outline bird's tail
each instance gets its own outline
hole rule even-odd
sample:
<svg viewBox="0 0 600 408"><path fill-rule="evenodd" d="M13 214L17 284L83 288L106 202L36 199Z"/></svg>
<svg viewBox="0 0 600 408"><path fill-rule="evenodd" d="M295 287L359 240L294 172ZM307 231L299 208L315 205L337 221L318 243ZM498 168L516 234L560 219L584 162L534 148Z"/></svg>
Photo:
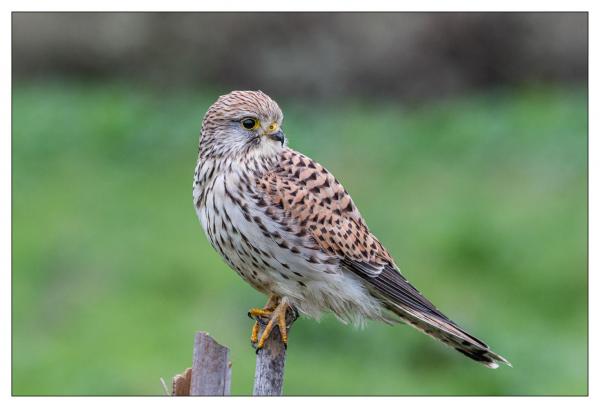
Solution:
<svg viewBox="0 0 600 408"><path fill-rule="evenodd" d="M464 331L451 321L402 306L390 302L386 306L404 321L427 335L436 339L453 348L464 355L490 368L498 368L498 363L500 362L512 367L510 362L498 354L494 352L483 342Z"/></svg>

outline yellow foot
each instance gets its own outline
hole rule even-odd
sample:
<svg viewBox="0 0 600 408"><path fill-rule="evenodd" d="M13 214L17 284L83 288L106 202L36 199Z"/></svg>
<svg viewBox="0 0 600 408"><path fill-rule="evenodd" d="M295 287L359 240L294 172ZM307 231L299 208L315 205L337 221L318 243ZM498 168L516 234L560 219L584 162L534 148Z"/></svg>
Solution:
<svg viewBox="0 0 600 408"><path fill-rule="evenodd" d="M268 300L266 305L262 308L253 308L248 311L248 316L256 321L253 326L251 334L251 341L254 346L258 341L258 336L260 325L258 319L265 317L270 317L276 307L279 303L280 299L278 297L271 295Z"/></svg>
<svg viewBox="0 0 600 408"><path fill-rule="evenodd" d="M266 306L262 309L255 308L250 310L248 314L250 317L257 320L252 328L251 341L255 346L257 351L261 349L270 335L274 327L277 326L281 336L282 341L287 349L288 335L288 328L286 318L288 311L292 314L294 321L297 317L297 313L295 309L286 302L282 301L278 298L271 296ZM265 318L269 319L260 338L258 337L260 326L259 319Z"/></svg>

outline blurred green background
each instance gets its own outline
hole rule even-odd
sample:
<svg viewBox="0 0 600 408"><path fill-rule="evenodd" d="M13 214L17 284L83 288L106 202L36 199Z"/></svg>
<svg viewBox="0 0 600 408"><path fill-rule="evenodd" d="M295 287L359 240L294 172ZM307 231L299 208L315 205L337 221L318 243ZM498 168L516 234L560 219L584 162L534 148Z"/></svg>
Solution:
<svg viewBox="0 0 600 408"><path fill-rule="evenodd" d="M301 318L292 328L284 389L286 395L578 395L587 394L587 79L567 69L552 76L499 80L446 89L443 96L378 97L378 83L363 85L354 97L351 85L334 87L314 100L284 87L265 90L278 101L286 116L284 127L291 146L324 164L347 187L370 227L391 252L409 280L443 311L512 362L514 367L489 370L409 328L371 322L364 331L343 325L330 316L319 322ZM231 349L234 395L251 393L255 356L248 341L252 322L246 317L247 308L262 305L266 299L239 279L209 246L194 212L191 191L201 117L217 96L234 88L256 88L251 78L235 83L235 69L226 80L204 80L189 87L105 70L100 73L70 62L27 73L26 44L20 43L14 62L12 162L13 170L13 394L139 395L162 393L159 378L167 380L191 364L194 331L205 330ZM28 28L32 34L44 18L59 18L44 13ZM70 31L61 22L56 32Z"/></svg>

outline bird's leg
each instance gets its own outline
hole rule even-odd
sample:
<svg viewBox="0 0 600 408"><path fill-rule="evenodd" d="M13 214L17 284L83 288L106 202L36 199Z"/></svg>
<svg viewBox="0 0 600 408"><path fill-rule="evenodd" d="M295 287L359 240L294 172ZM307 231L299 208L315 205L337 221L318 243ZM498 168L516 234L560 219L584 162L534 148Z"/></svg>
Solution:
<svg viewBox="0 0 600 408"><path fill-rule="evenodd" d="M277 326L281 335L281 340L287 348L288 335L287 316L288 311L291 313L292 321L298 317L298 313L294 307L290 305L284 300L277 298L272 302L273 298L269 298L269 301L263 309L252 309L249 314L257 320L252 330L252 335L251 339L253 344L256 344L256 349L259 350L265 345L265 342L269 337L275 326ZM260 328L260 324L258 320L262 317L268 317L269 319L259 339L258 334ZM274 310L272 307L275 305ZM252 313L254 311L257 313Z"/></svg>
<svg viewBox="0 0 600 408"><path fill-rule="evenodd" d="M258 341L258 334L260 326L258 319L262 317L270 317L280 301L280 298L274 295L270 295L268 300L266 304L263 308L253 308L249 310L248 315L251 318L256 320L253 326L251 336L251 340L252 344L256 344Z"/></svg>

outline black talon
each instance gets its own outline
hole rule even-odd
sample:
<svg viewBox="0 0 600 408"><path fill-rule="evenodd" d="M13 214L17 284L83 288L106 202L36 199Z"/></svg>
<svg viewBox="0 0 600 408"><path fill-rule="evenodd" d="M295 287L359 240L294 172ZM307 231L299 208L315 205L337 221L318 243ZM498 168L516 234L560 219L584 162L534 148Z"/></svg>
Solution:
<svg viewBox="0 0 600 408"><path fill-rule="evenodd" d="M288 310L290 311L290 315L292 319L292 323L296 321L299 317L299 313L296 308L297 307L291 306Z"/></svg>

